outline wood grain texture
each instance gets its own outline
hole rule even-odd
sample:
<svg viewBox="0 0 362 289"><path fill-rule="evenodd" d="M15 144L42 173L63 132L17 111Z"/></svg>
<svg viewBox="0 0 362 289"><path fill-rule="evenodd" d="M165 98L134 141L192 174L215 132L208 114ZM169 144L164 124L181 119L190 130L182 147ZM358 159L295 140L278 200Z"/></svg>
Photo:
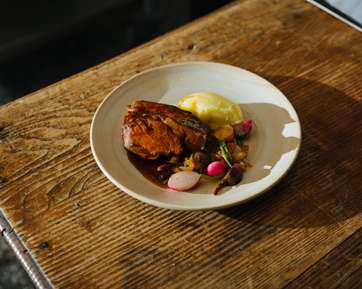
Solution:
<svg viewBox="0 0 362 289"><path fill-rule="evenodd" d="M334 284L341 274L350 274L351 280L361 278L349 267L356 265L339 259L344 252L343 242L350 239L362 226L362 167L361 163L362 113L361 97L362 93L362 38L361 34L303 1L286 0L270 1L249 0L234 3L223 9L98 66L34 93L0 108L0 206L56 288L276 288L296 284L301 287L314 287L324 267L320 265L325 255L331 265L335 259L343 266L329 268L330 276L326 284ZM282 90L294 105L301 119L303 132L302 149L294 167L281 183L262 197L243 205L220 211L199 211L195 212L173 211L151 207L135 200L117 189L102 175L91 156L88 133L93 113L101 101L116 85L142 70L164 64L190 60L207 60L232 64L255 72L268 79ZM356 247L360 234L350 245Z"/></svg>
<svg viewBox="0 0 362 289"><path fill-rule="evenodd" d="M292 282L286 287L287 289L296 288L331 288L329 289L338 288L362 288L362 229L360 229L334 250L315 264L298 278Z"/></svg>

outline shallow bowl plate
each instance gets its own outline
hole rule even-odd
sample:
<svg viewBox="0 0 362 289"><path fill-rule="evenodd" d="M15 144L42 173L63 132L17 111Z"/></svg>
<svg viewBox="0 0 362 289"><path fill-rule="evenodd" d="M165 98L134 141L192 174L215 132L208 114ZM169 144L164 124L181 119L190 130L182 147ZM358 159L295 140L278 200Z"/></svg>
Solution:
<svg viewBox="0 0 362 289"><path fill-rule="evenodd" d="M112 91L99 106L93 118L90 133L90 139L92 152L97 163L101 170L114 185L131 196L148 204L164 208L189 210L222 208L245 202L261 194L270 188L284 176L295 160L301 143L301 131L299 119L295 110L284 94L266 80L255 74L239 68L223 64L207 62L187 62L159 67L140 73L123 83ZM129 104L136 100L145 100L176 105L181 97L196 92L214 92L222 95L241 106L245 116L253 120L255 125L248 143L250 149L248 160L253 166L247 170L241 183L235 186L224 189L220 195L215 196L212 192L215 184L208 182L203 183L191 192L177 192L159 187L148 180L133 166L128 159L126 151L123 147L120 133L123 125L123 118Z"/></svg>

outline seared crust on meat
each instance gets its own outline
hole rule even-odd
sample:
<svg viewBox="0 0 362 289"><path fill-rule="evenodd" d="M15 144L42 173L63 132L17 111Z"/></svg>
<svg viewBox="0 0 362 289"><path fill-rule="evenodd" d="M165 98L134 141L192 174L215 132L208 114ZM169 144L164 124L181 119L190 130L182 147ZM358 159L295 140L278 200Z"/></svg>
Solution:
<svg viewBox="0 0 362 289"><path fill-rule="evenodd" d="M180 109L174 106L146 101L135 101L129 108L124 120L122 135L125 148L145 159L152 160L164 156L178 155L182 153L184 146L191 151L199 151L204 149L208 138L209 130L206 126L201 123L199 119L189 112Z"/></svg>

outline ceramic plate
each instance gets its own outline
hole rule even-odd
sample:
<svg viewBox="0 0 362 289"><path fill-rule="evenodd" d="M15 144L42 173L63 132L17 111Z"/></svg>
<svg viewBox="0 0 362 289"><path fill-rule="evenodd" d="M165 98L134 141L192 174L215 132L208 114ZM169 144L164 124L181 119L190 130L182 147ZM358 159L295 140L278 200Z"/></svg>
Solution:
<svg viewBox="0 0 362 289"><path fill-rule="evenodd" d="M95 160L102 171L114 185L131 196L148 204L164 208L189 210L222 208L242 203L258 196L270 188L284 176L296 158L301 142L301 131L299 119L295 110L284 94L266 80L255 74L239 68L224 64L205 62L189 62L163 66L140 73L123 83L112 91L99 106L93 118L90 134L91 147ZM146 179L128 160L126 151L123 147L120 133L123 125L123 118L129 104L136 100L145 100L176 105L181 97L196 92L214 92L222 95L241 106L245 116L253 120L255 125L248 141L250 149L248 160L253 166L247 170L241 183L223 190L221 194L216 196L212 193L215 185L209 182L202 184L190 192L177 192L159 187Z"/></svg>

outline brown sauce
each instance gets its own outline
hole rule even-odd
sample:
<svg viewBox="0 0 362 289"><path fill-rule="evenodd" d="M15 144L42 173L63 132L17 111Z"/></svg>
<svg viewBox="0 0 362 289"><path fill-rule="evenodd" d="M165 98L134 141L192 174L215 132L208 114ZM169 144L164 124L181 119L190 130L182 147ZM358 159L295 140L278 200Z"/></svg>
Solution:
<svg viewBox="0 0 362 289"><path fill-rule="evenodd" d="M165 161L159 160L145 160L134 154L130 152L127 152L128 158L129 160L134 166L143 176L156 185L161 187L163 188L167 188L167 184L163 183L162 182L159 178L158 176L157 167L162 164L166 162Z"/></svg>
<svg viewBox="0 0 362 289"><path fill-rule="evenodd" d="M158 186L163 188L167 188L167 180L164 184L160 178L160 172L157 171L157 169L160 165L168 163L165 159L150 160L146 160L131 152L127 150L127 155L129 160L138 171L147 179L154 184ZM213 136L208 140L208 144L205 153L211 156L214 156L219 147L218 142ZM190 156L191 152L186 150L185 149L182 155L181 154L181 159Z"/></svg>

